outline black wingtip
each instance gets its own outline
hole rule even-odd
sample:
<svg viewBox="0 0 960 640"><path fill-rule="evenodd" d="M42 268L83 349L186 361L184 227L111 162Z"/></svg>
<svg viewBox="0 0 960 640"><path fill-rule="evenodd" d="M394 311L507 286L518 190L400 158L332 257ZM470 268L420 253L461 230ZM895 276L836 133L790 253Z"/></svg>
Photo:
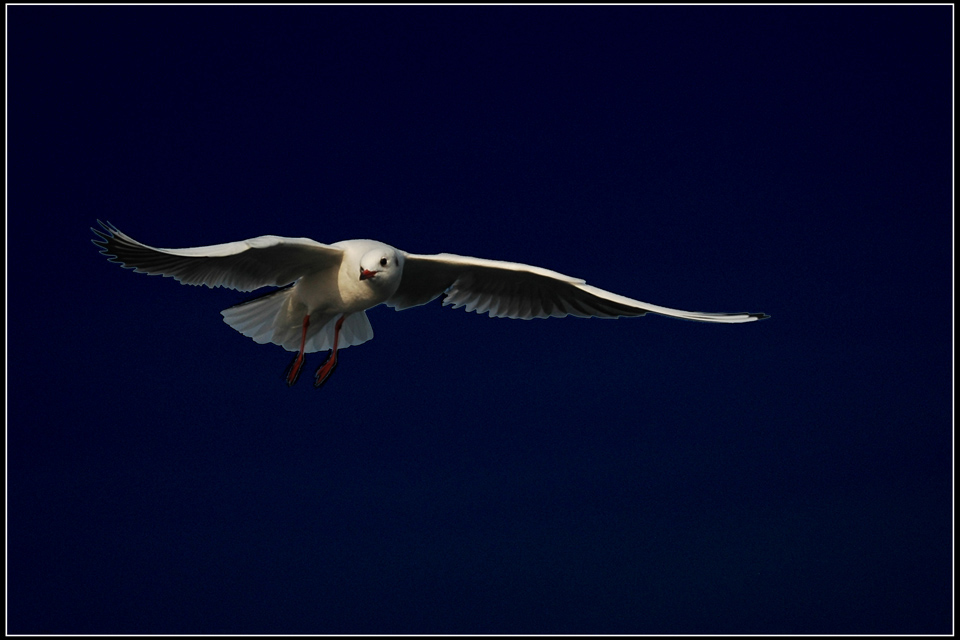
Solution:
<svg viewBox="0 0 960 640"><path fill-rule="evenodd" d="M118 230L116 227L109 222L104 222L98 219L97 218L97 223L102 227L103 231L100 230L93 227L90 229L102 237L105 237L103 232L106 231L109 237L113 237Z"/></svg>
<svg viewBox="0 0 960 640"><path fill-rule="evenodd" d="M97 218L97 222L102 228L102 230L92 227L89 229L100 239L95 239L91 240L92 243L100 248L102 253L107 254L108 249L107 243L116 237L116 233L118 229L108 222L105 223Z"/></svg>
<svg viewBox="0 0 960 640"><path fill-rule="evenodd" d="M770 315L763 313L752 313L754 314L749 314L750 316L755 318L759 320L767 319L771 317Z"/></svg>

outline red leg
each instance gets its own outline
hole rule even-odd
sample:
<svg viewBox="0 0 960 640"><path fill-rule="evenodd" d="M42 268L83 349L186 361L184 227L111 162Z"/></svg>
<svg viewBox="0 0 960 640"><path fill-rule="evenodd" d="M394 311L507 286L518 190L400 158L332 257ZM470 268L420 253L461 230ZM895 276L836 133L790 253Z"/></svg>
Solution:
<svg viewBox="0 0 960 640"><path fill-rule="evenodd" d="M314 387L318 388L324 384L337 366L337 353L339 334L346 315L342 315L336 323L333 348L330 354L321 366L316 370Z"/></svg>
<svg viewBox="0 0 960 640"><path fill-rule="evenodd" d="M303 324L301 342L299 352L287 368L284 377L289 387L296 383L300 375L305 360L304 353L306 335L309 325L309 315L304 317Z"/></svg>

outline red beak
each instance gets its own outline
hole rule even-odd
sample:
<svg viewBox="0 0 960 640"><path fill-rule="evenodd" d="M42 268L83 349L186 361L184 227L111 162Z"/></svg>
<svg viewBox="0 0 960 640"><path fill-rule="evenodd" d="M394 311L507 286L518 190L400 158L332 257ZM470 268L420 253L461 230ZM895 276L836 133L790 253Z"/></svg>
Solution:
<svg viewBox="0 0 960 640"><path fill-rule="evenodd" d="M374 277L378 272L376 271L372 271L361 268L360 281L370 278Z"/></svg>

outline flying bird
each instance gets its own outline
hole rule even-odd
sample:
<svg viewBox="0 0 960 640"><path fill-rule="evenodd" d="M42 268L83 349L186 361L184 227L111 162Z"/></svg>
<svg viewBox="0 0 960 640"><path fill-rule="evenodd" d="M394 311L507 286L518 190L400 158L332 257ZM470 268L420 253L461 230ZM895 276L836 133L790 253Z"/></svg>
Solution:
<svg viewBox="0 0 960 640"><path fill-rule="evenodd" d="M322 387L338 364L338 349L364 343L374 336L365 311L382 303L400 311L427 303L446 293L443 304L496 317L529 319L566 316L612 318L656 314L695 321L740 324L770 317L762 313L715 313L683 311L642 302L588 285L585 281L536 266L443 253L432 255L411 254L375 240L347 240L327 245L310 239L268 235L224 244L182 249L155 248L138 242L109 223L98 222L104 230L92 229L99 238L92 241L110 261L137 272L171 277L184 284L250 291L267 286L283 287L221 311L227 324L259 344L274 343L296 354L283 375L291 387L299 378L307 352L331 351L314 375L314 387Z"/></svg>

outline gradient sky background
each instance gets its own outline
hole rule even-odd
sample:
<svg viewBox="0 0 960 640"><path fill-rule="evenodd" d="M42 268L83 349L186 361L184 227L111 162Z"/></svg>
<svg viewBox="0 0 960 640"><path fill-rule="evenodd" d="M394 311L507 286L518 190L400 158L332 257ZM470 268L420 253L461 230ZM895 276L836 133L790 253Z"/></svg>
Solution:
<svg viewBox="0 0 960 640"><path fill-rule="evenodd" d="M8 540L8 632L22 633L948 633L952 631L951 7L8 7ZM370 237L416 253L448 252L541 265L638 300L690 310L767 312L772 319L746 325L708 325L653 316L616 320L505 320L430 305L399 313L382 306L371 311L375 340L344 351L330 383L316 392L308 379L323 356L312 355L305 377L291 390L280 380L291 354L247 339L224 324L219 312L252 294L187 286L122 270L89 244L98 218L155 247L199 246L270 234L334 241Z"/></svg>

